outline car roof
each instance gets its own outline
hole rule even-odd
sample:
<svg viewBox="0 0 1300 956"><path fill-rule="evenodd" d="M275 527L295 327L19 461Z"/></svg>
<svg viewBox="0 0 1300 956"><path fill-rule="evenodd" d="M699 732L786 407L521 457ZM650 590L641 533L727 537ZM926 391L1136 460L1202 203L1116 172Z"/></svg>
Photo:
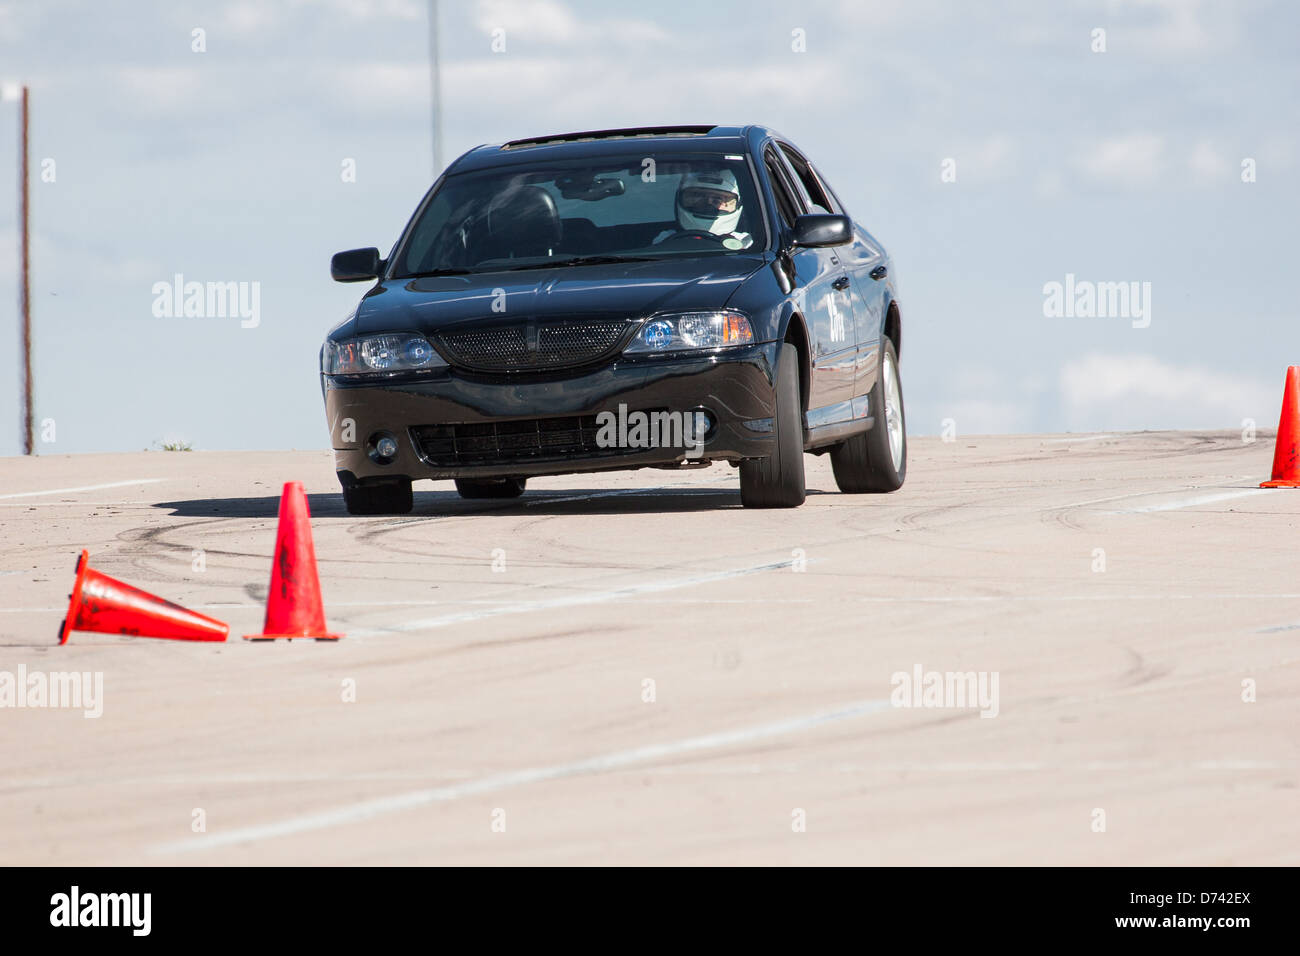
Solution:
<svg viewBox="0 0 1300 956"><path fill-rule="evenodd" d="M653 145L655 152L748 152L751 145L775 133L760 126L684 125L677 126L635 127L545 135L476 147L461 156L448 167L447 173L458 173L492 167L567 158L596 158L627 153L631 143Z"/></svg>

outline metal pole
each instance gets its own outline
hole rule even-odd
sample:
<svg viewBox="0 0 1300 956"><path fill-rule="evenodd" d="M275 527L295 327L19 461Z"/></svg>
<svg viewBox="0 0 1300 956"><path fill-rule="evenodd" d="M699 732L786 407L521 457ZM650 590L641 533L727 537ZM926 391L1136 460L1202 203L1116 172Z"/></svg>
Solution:
<svg viewBox="0 0 1300 956"><path fill-rule="evenodd" d="M24 389L23 415L24 437L24 454L33 455L33 393L30 292L30 252L29 229L30 212L29 195L29 88L24 84L21 93L21 214L21 293L23 373Z"/></svg>
<svg viewBox="0 0 1300 956"><path fill-rule="evenodd" d="M430 59L433 149L434 178L441 174L443 168L440 66L439 45L439 0L430 0Z"/></svg>

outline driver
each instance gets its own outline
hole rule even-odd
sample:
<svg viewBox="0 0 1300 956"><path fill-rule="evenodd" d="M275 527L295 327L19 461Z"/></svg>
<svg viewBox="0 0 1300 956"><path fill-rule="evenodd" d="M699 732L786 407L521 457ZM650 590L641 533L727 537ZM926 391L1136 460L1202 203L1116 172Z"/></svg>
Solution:
<svg viewBox="0 0 1300 956"><path fill-rule="evenodd" d="M656 245L673 237L695 232L709 233L721 237L721 244L728 249L746 249L754 242L750 234L735 231L743 210L737 179L731 171L724 169L693 171L682 176L676 193L675 208L679 230L665 230L654 239Z"/></svg>

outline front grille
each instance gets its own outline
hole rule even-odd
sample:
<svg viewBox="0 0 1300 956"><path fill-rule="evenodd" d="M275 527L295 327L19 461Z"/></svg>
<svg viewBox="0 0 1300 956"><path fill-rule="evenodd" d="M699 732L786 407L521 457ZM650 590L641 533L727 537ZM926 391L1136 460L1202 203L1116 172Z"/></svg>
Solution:
<svg viewBox="0 0 1300 956"><path fill-rule="evenodd" d="M436 337L440 350L452 365L479 371L500 372L536 371L593 364L616 354L632 324L627 318L577 319L523 320L512 324L478 327L446 332Z"/></svg>
<svg viewBox="0 0 1300 956"><path fill-rule="evenodd" d="M424 461L435 467L487 465L572 458L611 457L641 450L637 448L599 447L596 441L598 428L596 415L480 423L414 426L409 430Z"/></svg>

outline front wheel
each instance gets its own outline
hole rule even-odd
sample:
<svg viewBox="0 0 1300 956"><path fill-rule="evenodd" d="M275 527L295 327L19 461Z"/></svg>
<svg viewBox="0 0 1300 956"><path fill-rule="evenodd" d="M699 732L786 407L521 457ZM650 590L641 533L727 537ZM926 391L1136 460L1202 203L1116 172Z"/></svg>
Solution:
<svg viewBox="0 0 1300 956"><path fill-rule="evenodd" d="M883 493L895 491L905 482L907 455L904 408L896 351L891 341L885 337L882 341L879 375L870 395L870 404L875 420L870 430L853 436L831 451L831 461L837 486L842 493Z"/></svg>
<svg viewBox="0 0 1300 956"><path fill-rule="evenodd" d="M796 347L784 342L778 351L775 387L775 413L773 420L775 447L772 455L767 458L741 461L740 466L740 482L742 505L747 508L774 508L797 507L804 502L806 494L801 401L797 365L799 358Z"/></svg>

